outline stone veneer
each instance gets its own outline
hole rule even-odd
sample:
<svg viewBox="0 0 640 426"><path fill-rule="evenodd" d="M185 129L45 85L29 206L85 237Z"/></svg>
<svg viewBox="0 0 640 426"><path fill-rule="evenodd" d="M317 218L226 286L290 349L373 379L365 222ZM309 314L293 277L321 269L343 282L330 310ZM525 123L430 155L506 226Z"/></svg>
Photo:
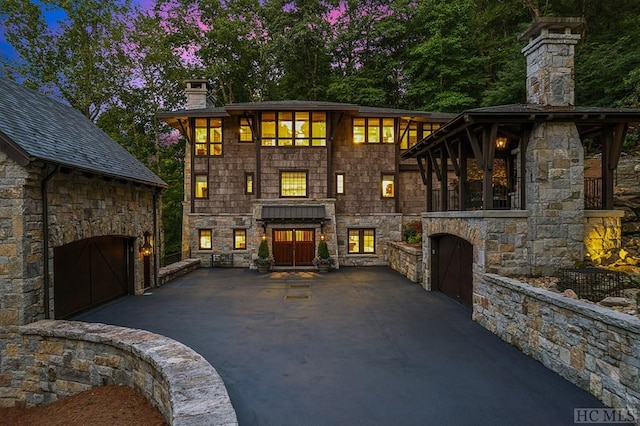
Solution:
<svg viewBox="0 0 640 426"><path fill-rule="evenodd" d="M147 398L164 416L170 425L237 425L237 418L222 380L213 367L201 356L180 343L165 337L145 331L100 324L65 321L43 321L23 326L0 327L0 407L26 407L50 403L60 398L78 393L97 386L118 385L128 386Z"/></svg>
<svg viewBox="0 0 640 426"><path fill-rule="evenodd" d="M403 242L388 242L388 250L389 266L406 277L410 280L416 283L422 284L423 280L422 273L422 251L421 247L416 247Z"/></svg>
<svg viewBox="0 0 640 426"><path fill-rule="evenodd" d="M585 256L587 259L599 264L602 256L611 252L620 249L622 245L622 232L621 219L624 215L624 211L594 210L585 211L584 220L584 236Z"/></svg>
<svg viewBox="0 0 640 426"><path fill-rule="evenodd" d="M488 274L475 283L473 299L474 304L473 319L503 339L583 389L588 391L610 407L640 412L640 319L585 302L571 299L544 289L536 288L509 278Z"/></svg>

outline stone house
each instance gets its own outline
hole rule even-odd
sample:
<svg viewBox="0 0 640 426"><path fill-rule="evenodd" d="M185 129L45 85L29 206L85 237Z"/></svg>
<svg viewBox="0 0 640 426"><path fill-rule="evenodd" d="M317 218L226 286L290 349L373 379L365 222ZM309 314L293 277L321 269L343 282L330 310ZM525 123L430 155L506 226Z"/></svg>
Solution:
<svg viewBox="0 0 640 426"><path fill-rule="evenodd" d="M183 230L183 250L202 260L202 265L217 264L239 267L253 267L252 261L263 238L267 240L277 268L311 267L319 240L327 241L335 265L388 265L387 242L401 240L403 227L407 222L419 220L425 204L425 193L417 163L412 160L402 160L400 154L450 119L454 115L371 107L329 102L291 101L237 103L214 108L207 101L209 90L206 80L186 81L187 109L160 113L160 118L183 133L187 140L185 167Z"/></svg>
<svg viewBox="0 0 640 426"><path fill-rule="evenodd" d="M47 318L62 318L123 294L141 294L145 287L154 285L157 277L161 191L166 186L164 182L75 109L54 101L7 80L0 79L0 265L0 325L20 325Z"/></svg>

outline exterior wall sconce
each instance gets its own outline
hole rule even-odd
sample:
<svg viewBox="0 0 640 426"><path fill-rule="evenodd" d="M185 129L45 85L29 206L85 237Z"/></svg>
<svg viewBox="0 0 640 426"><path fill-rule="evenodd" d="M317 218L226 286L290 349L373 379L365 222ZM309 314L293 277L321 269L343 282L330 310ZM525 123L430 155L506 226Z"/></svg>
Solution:
<svg viewBox="0 0 640 426"><path fill-rule="evenodd" d="M505 137L499 137L495 139L495 144L497 149L502 150L506 148L507 147L508 139Z"/></svg>
<svg viewBox="0 0 640 426"><path fill-rule="evenodd" d="M263 233L262 238L263 241L266 241L267 239L266 233Z"/></svg>
<svg viewBox="0 0 640 426"><path fill-rule="evenodd" d="M142 245L140 246L139 250L142 255L142 256L146 257L151 255L153 251L153 249L150 240L151 233L149 231L145 231L143 235L144 235L144 241Z"/></svg>
<svg viewBox="0 0 640 426"><path fill-rule="evenodd" d="M323 232L320 236L320 240L323 241L325 241L325 236Z"/></svg>

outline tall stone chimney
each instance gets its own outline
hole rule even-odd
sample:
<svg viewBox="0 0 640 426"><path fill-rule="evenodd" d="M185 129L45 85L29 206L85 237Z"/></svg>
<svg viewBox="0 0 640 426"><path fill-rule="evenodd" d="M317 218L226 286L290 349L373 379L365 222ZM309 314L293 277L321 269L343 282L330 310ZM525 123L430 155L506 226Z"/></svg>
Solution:
<svg viewBox="0 0 640 426"><path fill-rule="evenodd" d="M584 24L584 18L566 17L543 17L538 19L519 37L520 41L528 41L528 45L521 50L527 61L527 104L551 107L571 107L575 105L574 62L575 46L581 38L579 32Z"/></svg>
<svg viewBox="0 0 640 426"><path fill-rule="evenodd" d="M186 109L203 109L212 106L208 99L208 95L210 86L206 79L185 80L186 87L185 91L187 98L187 104Z"/></svg>

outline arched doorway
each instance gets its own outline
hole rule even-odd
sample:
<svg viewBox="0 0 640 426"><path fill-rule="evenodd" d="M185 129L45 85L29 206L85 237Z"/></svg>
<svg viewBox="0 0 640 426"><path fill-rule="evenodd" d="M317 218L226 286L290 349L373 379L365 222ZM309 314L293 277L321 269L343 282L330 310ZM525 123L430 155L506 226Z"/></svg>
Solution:
<svg viewBox="0 0 640 426"><path fill-rule="evenodd" d="M450 235L440 235L442 236L432 237L432 280L433 288L442 292L470 306L472 305L473 283L473 246L465 240L456 236Z"/></svg>

